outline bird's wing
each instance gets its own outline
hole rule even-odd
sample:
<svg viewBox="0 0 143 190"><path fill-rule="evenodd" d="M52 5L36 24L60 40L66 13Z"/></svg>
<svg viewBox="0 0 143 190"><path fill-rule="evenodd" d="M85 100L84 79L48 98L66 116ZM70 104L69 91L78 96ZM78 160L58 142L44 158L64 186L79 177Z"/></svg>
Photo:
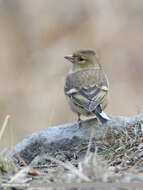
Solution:
<svg viewBox="0 0 143 190"><path fill-rule="evenodd" d="M108 90L108 83L105 75L101 70L97 69L90 69L92 70L87 69L89 70L85 70L82 72L77 72L69 75L66 79L65 90L65 94L73 99L74 103L79 105L79 106L83 107L91 112L100 104L106 95Z"/></svg>
<svg viewBox="0 0 143 190"><path fill-rule="evenodd" d="M76 104L90 112L92 112L96 114L98 116L105 118L101 108L104 101L105 96L107 95L108 89L108 82L106 77L102 71L100 70L93 70L76 73L69 75L66 79L65 90L65 94L71 98L74 104Z"/></svg>
<svg viewBox="0 0 143 190"><path fill-rule="evenodd" d="M102 111L102 102L104 105L104 99L107 94L108 90L108 82L105 75L104 76L104 72L101 78L100 76L100 72L97 70L91 70L90 75L91 76L85 72L79 74L69 75L66 80L65 89L65 94L70 97L70 98L73 102L74 103L90 112L94 113L99 119L102 123L107 122L105 121L110 120L108 116Z"/></svg>
<svg viewBox="0 0 143 190"><path fill-rule="evenodd" d="M66 95L70 96L73 99L74 103L75 103L91 112L102 102L107 93L106 91L101 88L95 86L93 87L83 88L79 90L75 88L71 89L68 91L66 91Z"/></svg>
<svg viewBox="0 0 143 190"><path fill-rule="evenodd" d="M105 97L107 93L105 89L99 88L98 89L95 85L94 87L90 87L85 89L83 88L79 90L75 89L72 89L66 92L66 95L70 97L74 103L90 112L94 113L98 118L102 124L106 123L110 119L102 109L101 106L101 102L103 102ZM89 93L90 90L91 93ZM88 91L88 94L87 92Z"/></svg>

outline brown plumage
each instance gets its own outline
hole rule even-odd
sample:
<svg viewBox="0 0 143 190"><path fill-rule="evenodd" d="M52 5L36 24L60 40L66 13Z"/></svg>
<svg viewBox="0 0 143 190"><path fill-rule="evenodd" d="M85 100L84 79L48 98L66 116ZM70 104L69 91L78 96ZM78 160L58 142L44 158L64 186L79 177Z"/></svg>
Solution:
<svg viewBox="0 0 143 190"><path fill-rule="evenodd" d="M86 49L88 50L80 50L73 53L73 55L67 56L65 56L65 58L72 62L72 66L66 78L65 87L65 93L68 99L69 104L72 110L73 111L79 115L83 115L87 116L94 115L99 119L101 123L104 123L111 119L103 112L103 111L107 105L108 83L107 78L97 58L96 53L92 50Z"/></svg>

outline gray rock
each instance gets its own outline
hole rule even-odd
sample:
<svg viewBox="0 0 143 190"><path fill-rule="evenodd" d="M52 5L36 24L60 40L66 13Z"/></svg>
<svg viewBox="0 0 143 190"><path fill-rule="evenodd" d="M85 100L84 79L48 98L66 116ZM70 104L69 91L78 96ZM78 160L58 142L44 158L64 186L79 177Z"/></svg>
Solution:
<svg viewBox="0 0 143 190"><path fill-rule="evenodd" d="M82 122L82 127L81 125L80 129L77 123L66 124L53 127L49 127L46 129L39 131L36 132L26 138L17 144L14 148L19 154L24 161L28 164L30 164L35 157L45 152L50 153L57 151L71 151L81 144L87 142L90 138L94 128L95 130L95 135L94 139L98 141L103 135L105 130L109 128L113 130L121 130L128 124L132 124L143 119L143 114L138 114L140 115L135 115L131 117L111 117L111 120L104 126L99 126L99 125L96 119L92 119L86 120ZM15 152L11 151L6 155L16 158Z"/></svg>

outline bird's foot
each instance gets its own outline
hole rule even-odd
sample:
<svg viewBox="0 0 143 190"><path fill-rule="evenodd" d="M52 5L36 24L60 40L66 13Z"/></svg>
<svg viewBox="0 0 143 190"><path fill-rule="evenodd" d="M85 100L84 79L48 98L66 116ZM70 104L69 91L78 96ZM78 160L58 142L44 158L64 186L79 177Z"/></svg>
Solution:
<svg viewBox="0 0 143 190"><path fill-rule="evenodd" d="M78 123L78 127L81 128L82 124L82 120L80 118L80 114L78 114L78 118L77 123Z"/></svg>
<svg viewBox="0 0 143 190"><path fill-rule="evenodd" d="M78 126L80 129L82 125L82 120L78 121L77 120Z"/></svg>

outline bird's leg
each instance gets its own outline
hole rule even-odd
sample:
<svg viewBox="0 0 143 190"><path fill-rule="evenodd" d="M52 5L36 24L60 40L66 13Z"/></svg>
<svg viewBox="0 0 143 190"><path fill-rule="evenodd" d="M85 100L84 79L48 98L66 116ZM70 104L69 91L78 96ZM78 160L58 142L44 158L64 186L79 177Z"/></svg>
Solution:
<svg viewBox="0 0 143 190"><path fill-rule="evenodd" d="M81 127L81 120L79 112L78 115L78 122L77 120L79 128Z"/></svg>

